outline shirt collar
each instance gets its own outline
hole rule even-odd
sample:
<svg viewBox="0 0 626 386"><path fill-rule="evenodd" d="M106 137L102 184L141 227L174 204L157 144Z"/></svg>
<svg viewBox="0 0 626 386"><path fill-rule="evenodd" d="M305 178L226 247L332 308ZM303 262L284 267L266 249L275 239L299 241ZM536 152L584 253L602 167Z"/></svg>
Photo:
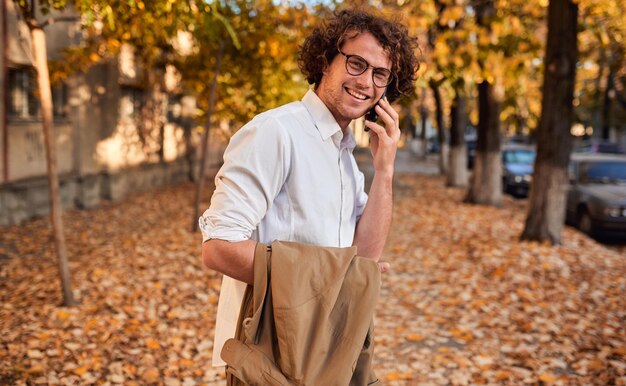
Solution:
<svg viewBox="0 0 626 386"><path fill-rule="evenodd" d="M340 127L331 112L313 90L308 90L302 99L302 102L312 118L314 123L322 138L325 141L331 137L333 137L333 142L339 147L340 147L354 148L356 144L351 129L346 129L347 135L345 138Z"/></svg>

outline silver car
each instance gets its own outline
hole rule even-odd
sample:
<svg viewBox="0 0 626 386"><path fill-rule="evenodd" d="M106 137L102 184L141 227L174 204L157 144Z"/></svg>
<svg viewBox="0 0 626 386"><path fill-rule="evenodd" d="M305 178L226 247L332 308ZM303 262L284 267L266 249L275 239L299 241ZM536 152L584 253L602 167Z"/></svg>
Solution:
<svg viewBox="0 0 626 386"><path fill-rule="evenodd" d="M616 236L626 241L626 156L609 154L572 154L569 170L570 183L567 195L567 221L591 236Z"/></svg>

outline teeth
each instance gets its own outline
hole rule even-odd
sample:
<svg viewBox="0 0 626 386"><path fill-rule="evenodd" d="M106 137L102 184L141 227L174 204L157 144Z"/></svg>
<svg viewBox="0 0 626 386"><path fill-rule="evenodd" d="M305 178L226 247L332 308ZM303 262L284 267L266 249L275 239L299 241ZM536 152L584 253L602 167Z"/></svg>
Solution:
<svg viewBox="0 0 626 386"><path fill-rule="evenodd" d="M363 94L362 94L350 89L346 89L349 94L359 99L363 100L367 99L367 96Z"/></svg>

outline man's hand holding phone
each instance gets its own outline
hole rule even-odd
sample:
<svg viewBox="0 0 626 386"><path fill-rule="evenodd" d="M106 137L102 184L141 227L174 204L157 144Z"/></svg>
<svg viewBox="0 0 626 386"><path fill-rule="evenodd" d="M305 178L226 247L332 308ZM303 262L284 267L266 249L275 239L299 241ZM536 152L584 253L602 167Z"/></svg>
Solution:
<svg viewBox="0 0 626 386"><path fill-rule="evenodd" d="M393 176L395 157L400 136L399 123L399 116L398 114L383 95L375 107L369 111L374 111L380 120L382 120L381 124L371 120L366 117L365 126L370 132L370 146L373 157L375 172L392 177Z"/></svg>

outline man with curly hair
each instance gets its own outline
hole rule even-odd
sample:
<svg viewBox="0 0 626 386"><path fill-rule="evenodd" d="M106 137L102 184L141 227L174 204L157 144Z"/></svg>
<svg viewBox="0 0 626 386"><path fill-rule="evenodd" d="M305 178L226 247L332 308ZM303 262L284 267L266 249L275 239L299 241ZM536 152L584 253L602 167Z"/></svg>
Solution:
<svg viewBox="0 0 626 386"><path fill-rule="evenodd" d="M224 274L219 303L214 348L214 365L223 364L218 356L225 340L233 336L245 283L253 284L253 262L256 244L282 240L334 247L357 246L358 255L378 262L380 272L386 272L390 265L379 261L389 232L392 214L392 182L397 145L400 136L399 117L389 102L413 90L418 63L415 53L417 42L401 24L363 10L340 10L313 31L301 47L299 65L308 82L314 86L302 99L258 115L233 136L224 155L224 164L216 176L216 188L209 207L199 220L203 236L202 256L205 265ZM366 121L375 171L369 194L364 193L364 177L358 168L352 153L356 143L348 123L363 116L373 108L381 121Z"/></svg>

